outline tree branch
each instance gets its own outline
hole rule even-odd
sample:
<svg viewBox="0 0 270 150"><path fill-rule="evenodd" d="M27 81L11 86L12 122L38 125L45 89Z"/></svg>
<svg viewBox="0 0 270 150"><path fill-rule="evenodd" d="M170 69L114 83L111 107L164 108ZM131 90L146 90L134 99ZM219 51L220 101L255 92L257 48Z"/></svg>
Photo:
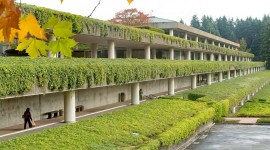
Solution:
<svg viewBox="0 0 270 150"><path fill-rule="evenodd" d="M99 0L99 2L95 7L91 13L91 14L87 17L90 18L98 6L100 4L101 0Z"/></svg>

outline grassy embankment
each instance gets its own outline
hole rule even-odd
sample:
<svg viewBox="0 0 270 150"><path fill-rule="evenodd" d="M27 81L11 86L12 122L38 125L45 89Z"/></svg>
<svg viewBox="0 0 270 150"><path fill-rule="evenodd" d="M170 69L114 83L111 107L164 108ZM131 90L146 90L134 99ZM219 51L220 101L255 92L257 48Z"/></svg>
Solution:
<svg viewBox="0 0 270 150"><path fill-rule="evenodd" d="M168 98L174 98L187 99L195 101L207 102L208 104L213 106L215 107L217 111L215 120L220 121L222 117L223 116L227 116L229 113L231 108L238 105L240 101L245 99L247 95L252 93L253 92L259 87L266 82L270 80L269 75L270 77L270 71L261 71L263 72L259 72L245 76L236 78L218 83L216 83L210 86L206 86L193 90L187 91L183 93L178 94L172 97L165 97ZM249 106L249 104L246 105Z"/></svg>
<svg viewBox="0 0 270 150"><path fill-rule="evenodd" d="M249 101L237 112L236 116L243 117L270 117L270 83L263 88Z"/></svg>

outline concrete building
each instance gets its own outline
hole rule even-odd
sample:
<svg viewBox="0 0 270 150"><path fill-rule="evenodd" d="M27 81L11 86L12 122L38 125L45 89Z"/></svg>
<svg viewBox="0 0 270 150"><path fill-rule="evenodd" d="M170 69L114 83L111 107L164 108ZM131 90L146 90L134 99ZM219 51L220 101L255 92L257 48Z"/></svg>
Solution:
<svg viewBox="0 0 270 150"><path fill-rule="evenodd" d="M105 57L112 59L119 58L119 56L126 58L137 58L150 60L151 59L164 58L172 60L198 60L221 61L233 61L232 57L239 57L239 61L251 61L252 55L247 53L237 51L239 44L235 43L202 31L173 22L167 22L163 23L153 23L153 27L158 27L163 29L171 35L167 35L158 33L148 33L147 31L128 27L120 27L116 25L107 24L106 33L99 28L105 28L103 24L83 28L82 31L74 36L75 40L81 43L90 45L91 49L82 53L81 57L94 58L98 58L98 53L102 48L106 53ZM136 105L140 104L139 95L139 89L143 89L144 96L152 94L161 95L165 94L172 95L176 92L183 89L195 89L200 84L205 81L203 84L213 84L214 74L218 75L218 82L224 81L225 71L221 72L206 72L190 74L189 75L154 79L128 83L119 85L111 84L94 85L90 88L86 85L78 89L58 91L53 92L45 88L41 88L36 85L27 93L14 95L8 95L1 97L0 106L0 112L2 116L0 120L0 126L5 127L17 124L22 123L21 116L26 107L30 107L34 120L38 120L52 117L64 114L66 122L75 122L75 110L79 111L84 109L88 109L124 101L131 101L131 104ZM236 77L235 68L231 68L226 72L228 80L232 76ZM254 68L247 68L241 72L251 73ZM258 71L264 69L263 66L257 66Z"/></svg>

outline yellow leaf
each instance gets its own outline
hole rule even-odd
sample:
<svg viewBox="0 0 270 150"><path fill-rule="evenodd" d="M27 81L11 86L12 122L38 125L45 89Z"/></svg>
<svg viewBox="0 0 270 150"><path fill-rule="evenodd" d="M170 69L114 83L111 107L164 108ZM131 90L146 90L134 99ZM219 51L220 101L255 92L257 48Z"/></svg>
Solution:
<svg viewBox="0 0 270 150"><path fill-rule="evenodd" d="M50 42L49 45L51 52L52 50L53 55L59 52L63 55L67 57L72 57L72 48L77 45L77 42L72 39L58 39L60 40L52 41Z"/></svg>
<svg viewBox="0 0 270 150"><path fill-rule="evenodd" d="M30 14L25 17L21 18L19 25L20 29L20 32L19 30L18 35L19 41L23 41L21 40L28 35L28 33L33 36L35 36L35 37L40 39L47 40L44 30L41 28L40 27L34 15Z"/></svg>
<svg viewBox="0 0 270 150"><path fill-rule="evenodd" d="M4 38L3 33L1 28L0 33L0 42L4 42Z"/></svg>
<svg viewBox="0 0 270 150"><path fill-rule="evenodd" d="M62 4L63 1L64 0L60 0Z"/></svg>
<svg viewBox="0 0 270 150"><path fill-rule="evenodd" d="M130 5L133 1L134 0L127 0Z"/></svg>

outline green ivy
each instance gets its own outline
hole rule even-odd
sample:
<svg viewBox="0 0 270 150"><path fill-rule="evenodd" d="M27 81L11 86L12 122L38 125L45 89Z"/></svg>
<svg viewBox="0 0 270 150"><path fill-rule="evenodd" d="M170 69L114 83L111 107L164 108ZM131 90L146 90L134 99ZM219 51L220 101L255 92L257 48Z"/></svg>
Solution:
<svg viewBox="0 0 270 150"><path fill-rule="evenodd" d="M53 91L55 90L72 89L78 88L87 83L89 87L95 85L99 85L103 83L112 84L123 84L136 81L142 81L151 79L164 78L187 76L194 74L198 74L212 72L226 71L232 68L235 69L242 69L254 67L259 67L264 65L264 62L229 62L207 61L190 61L168 60L150 60L128 59L86 59L88 58L80 59L61 59L39 58L36 59L12 57L0 57L0 96L4 96L24 93L30 91L35 84Z"/></svg>
<svg viewBox="0 0 270 150"><path fill-rule="evenodd" d="M211 52L219 53L244 57L254 57L254 55L250 53L244 52L216 46L210 44L200 43L193 41L186 40L181 38L171 36L161 33L154 31L150 31L146 29L140 29L133 27L116 24L111 23L106 21L102 21L97 19L89 18L81 16L68 13L61 12L49 9L23 4L21 8L24 13L27 14L31 13L36 16L38 22L42 25L46 24L49 18L53 15L63 20L67 20L73 22L73 32L78 34L81 33L86 33L92 35L107 37L111 37L116 38L141 42L146 42L160 44L172 45L177 46L180 48L191 48L202 49Z"/></svg>

